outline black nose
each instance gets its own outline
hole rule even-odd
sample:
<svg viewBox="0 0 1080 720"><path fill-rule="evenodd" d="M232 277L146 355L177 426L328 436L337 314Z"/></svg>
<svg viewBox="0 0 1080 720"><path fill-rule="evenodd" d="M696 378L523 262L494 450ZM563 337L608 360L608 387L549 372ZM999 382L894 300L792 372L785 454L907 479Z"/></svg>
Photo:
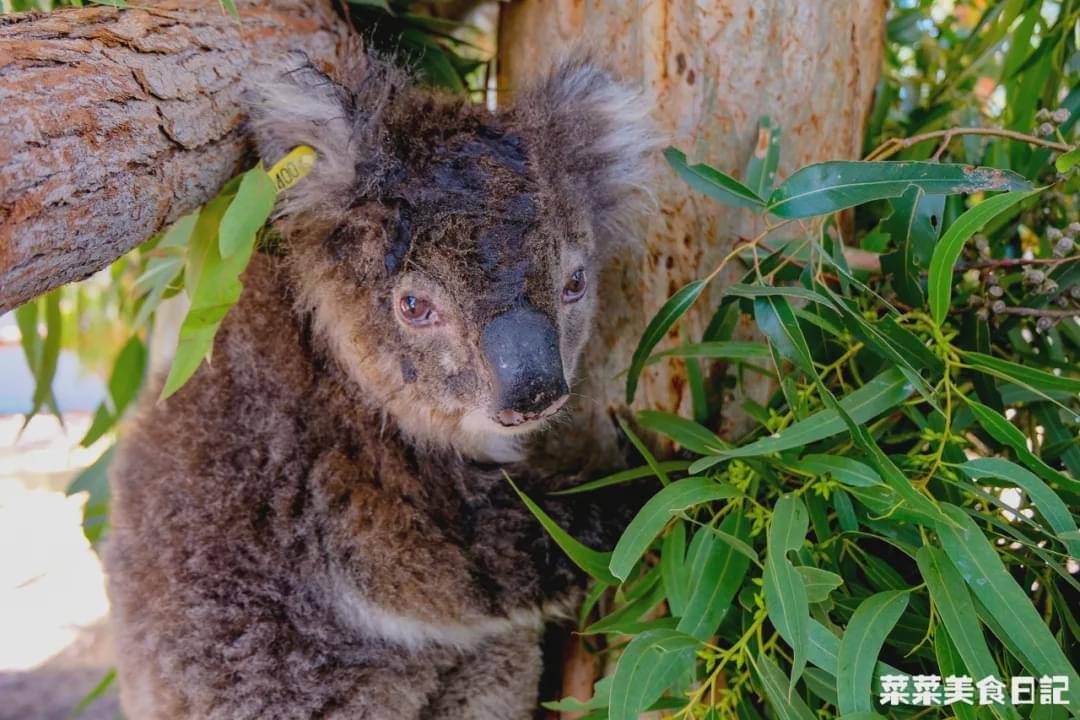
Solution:
<svg viewBox="0 0 1080 720"><path fill-rule="evenodd" d="M565 400L568 390L564 377L557 331L549 319L541 313L529 307L520 307L493 318L482 333L481 346L495 378L496 405L495 419L504 425L517 425L554 412Z"/></svg>

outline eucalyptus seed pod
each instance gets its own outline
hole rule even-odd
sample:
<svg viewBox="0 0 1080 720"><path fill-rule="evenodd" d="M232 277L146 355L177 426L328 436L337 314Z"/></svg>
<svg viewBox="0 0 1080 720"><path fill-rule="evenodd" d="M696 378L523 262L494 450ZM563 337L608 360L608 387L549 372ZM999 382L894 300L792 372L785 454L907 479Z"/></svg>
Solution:
<svg viewBox="0 0 1080 720"><path fill-rule="evenodd" d="M1048 122L1044 122L1038 126L1038 134L1045 136L1049 136L1054 134L1056 129L1052 123Z"/></svg>
<svg viewBox="0 0 1080 720"><path fill-rule="evenodd" d="M1043 332L1045 332L1049 330L1053 327L1054 323L1052 319L1048 317L1040 317L1037 322L1037 329Z"/></svg>
<svg viewBox="0 0 1080 720"><path fill-rule="evenodd" d="M968 304L973 307L979 307L984 305L988 302L985 298L981 296L976 294L971 294L968 299Z"/></svg>
<svg viewBox="0 0 1080 720"><path fill-rule="evenodd" d="M1066 227L1065 234L1070 237L1074 238L1080 234L1080 222L1073 221Z"/></svg>
<svg viewBox="0 0 1080 720"><path fill-rule="evenodd" d="M1038 288L1038 292L1042 294L1049 294L1056 293L1059 288L1058 283L1052 279L1047 278Z"/></svg>
<svg viewBox="0 0 1080 720"><path fill-rule="evenodd" d="M1070 119L1071 115L1070 111L1066 108L1058 108L1051 113L1050 116L1051 121L1059 125L1065 123Z"/></svg>
<svg viewBox="0 0 1080 720"><path fill-rule="evenodd" d="M1080 285L1074 285L1069 288L1068 294L1071 298L1075 300L1080 300Z"/></svg>
<svg viewBox="0 0 1080 720"><path fill-rule="evenodd" d="M1053 254L1057 257L1064 257L1072 251L1073 247L1073 238L1069 237L1063 237L1057 241L1053 248Z"/></svg>
<svg viewBox="0 0 1080 720"><path fill-rule="evenodd" d="M989 320L989 311L985 308L980 308L976 310L976 316L979 320L984 321Z"/></svg>
<svg viewBox="0 0 1080 720"><path fill-rule="evenodd" d="M997 314L1001 314L1005 311L1007 307L1006 303L1002 300L997 300L991 305L991 309L993 313Z"/></svg>
<svg viewBox="0 0 1080 720"><path fill-rule="evenodd" d="M1051 119L1052 115L1050 110L1047 108L1040 108L1036 114L1035 118L1036 122L1043 122Z"/></svg>
<svg viewBox="0 0 1080 720"><path fill-rule="evenodd" d="M1045 280L1046 277L1043 271L1029 267L1025 267L1022 274L1025 283L1031 285L1037 285Z"/></svg>
<svg viewBox="0 0 1080 720"><path fill-rule="evenodd" d="M996 298L1001 298L1004 293L1004 289L997 285L991 285L988 289L988 293L991 297Z"/></svg>

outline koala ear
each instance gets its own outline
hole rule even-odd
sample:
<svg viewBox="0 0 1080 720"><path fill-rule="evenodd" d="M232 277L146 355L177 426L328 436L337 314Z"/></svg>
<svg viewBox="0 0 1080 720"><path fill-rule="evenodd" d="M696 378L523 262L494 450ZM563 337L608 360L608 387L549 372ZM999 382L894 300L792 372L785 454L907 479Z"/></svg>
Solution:
<svg viewBox="0 0 1080 720"><path fill-rule="evenodd" d="M568 183L566 190L588 199L597 230L608 235L618 235L624 224L646 210L653 203L649 183L653 165L652 157L663 144L648 116L648 106L641 94L615 79L611 73L592 61L586 54L578 53L558 65L545 79L525 90L513 111L531 131L537 162L546 169L550 181L557 185Z"/></svg>
<svg viewBox="0 0 1080 720"><path fill-rule="evenodd" d="M343 199L356 180L355 111L353 94L314 66L303 52L287 54L283 63L263 70L263 79L255 84L249 94L249 127L254 137L259 156L268 167L298 145L308 145L316 150L318 157L311 174L285 194L278 207L278 215L298 215L317 210L326 203Z"/></svg>

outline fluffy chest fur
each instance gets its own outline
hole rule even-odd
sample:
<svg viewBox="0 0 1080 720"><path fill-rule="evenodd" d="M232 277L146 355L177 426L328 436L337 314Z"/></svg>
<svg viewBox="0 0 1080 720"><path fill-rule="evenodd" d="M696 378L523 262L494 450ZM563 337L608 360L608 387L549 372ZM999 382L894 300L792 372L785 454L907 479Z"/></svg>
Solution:
<svg viewBox="0 0 1080 720"><path fill-rule="evenodd" d="M422 453L412 448L319 351L302 320L291 312L289 292L273 259L259 255L245 277L246 294L221 331L211 367L201 371L183 392L164 403L147 407L123 450L116 476L116 530L134 533L167 549L191 552L172 582L195 588L212 578L256 578L267 598L279 598L283 613L318 596L315 607L295 608L303 614L322 613L326 622L414 647L430 642L466 645L513 624L538 624L542 607L550 608L574 583L577 576L510 488L500 468L477 465L449 452ZM534 495L545 483L518 468L507 468Z"/></svg>

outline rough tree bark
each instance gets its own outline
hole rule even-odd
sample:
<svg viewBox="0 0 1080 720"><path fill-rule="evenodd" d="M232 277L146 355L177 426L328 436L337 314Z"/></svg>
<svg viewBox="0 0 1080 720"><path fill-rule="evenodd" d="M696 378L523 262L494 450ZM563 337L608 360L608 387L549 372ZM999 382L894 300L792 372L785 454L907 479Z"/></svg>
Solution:
<svg viewBox="0 0 1080 720"><path fill-rule="evenodd" d="M498 65L500 100L509 99L517 85L579 43L629 81L639 84L651 100L658 128L694 162L705 161L738 178L756 146L758 117L768 115L783 128L779 172L780 178L809 162L858 157L883 53L886 0L701 0L689 3L666 0L516 0L501 6ZM595 414L583 419L582 432L562 433L560 444L568 437L582 437L581 456L596 459L614 448L615 433L596 416L623 408L623 371L648 320L677 288L710 272L736 243L755 236L764 226L747 211L729 208L691 191L669 171L660 168L655 185L659 207L645 230L643 248L602 279L599 342L592 343L581 390ZM690 414L685 365L675 361L646 368L634 405ZM711 285L710 297L703 297L681 324L689 338L699 339L725 283L742 270L733 266ZM584 698L591 692L590 663L571 656L565 665L564 692ZM730 437L746 426L738 396L725 399L722 421L713 430ZM751 374L746 391L760 401L769 390L769 381ZM749 326L738 327L736 336L749 336Z"/></svg>
<svg viewBox="0 0 1080 720"><path fill-rule="evenodd" d="M205 0L167 0L150 7L120 11L104 7L0 17L0 223L0 313L56 286L91 275L174 219L206 201L240 168L249 144L242 130L241 80L256 65L286 50L301 49L321 63L331 65L345 28L324 0L265 0L241 5L242 24L223 12L218 3Z"/></svg>

